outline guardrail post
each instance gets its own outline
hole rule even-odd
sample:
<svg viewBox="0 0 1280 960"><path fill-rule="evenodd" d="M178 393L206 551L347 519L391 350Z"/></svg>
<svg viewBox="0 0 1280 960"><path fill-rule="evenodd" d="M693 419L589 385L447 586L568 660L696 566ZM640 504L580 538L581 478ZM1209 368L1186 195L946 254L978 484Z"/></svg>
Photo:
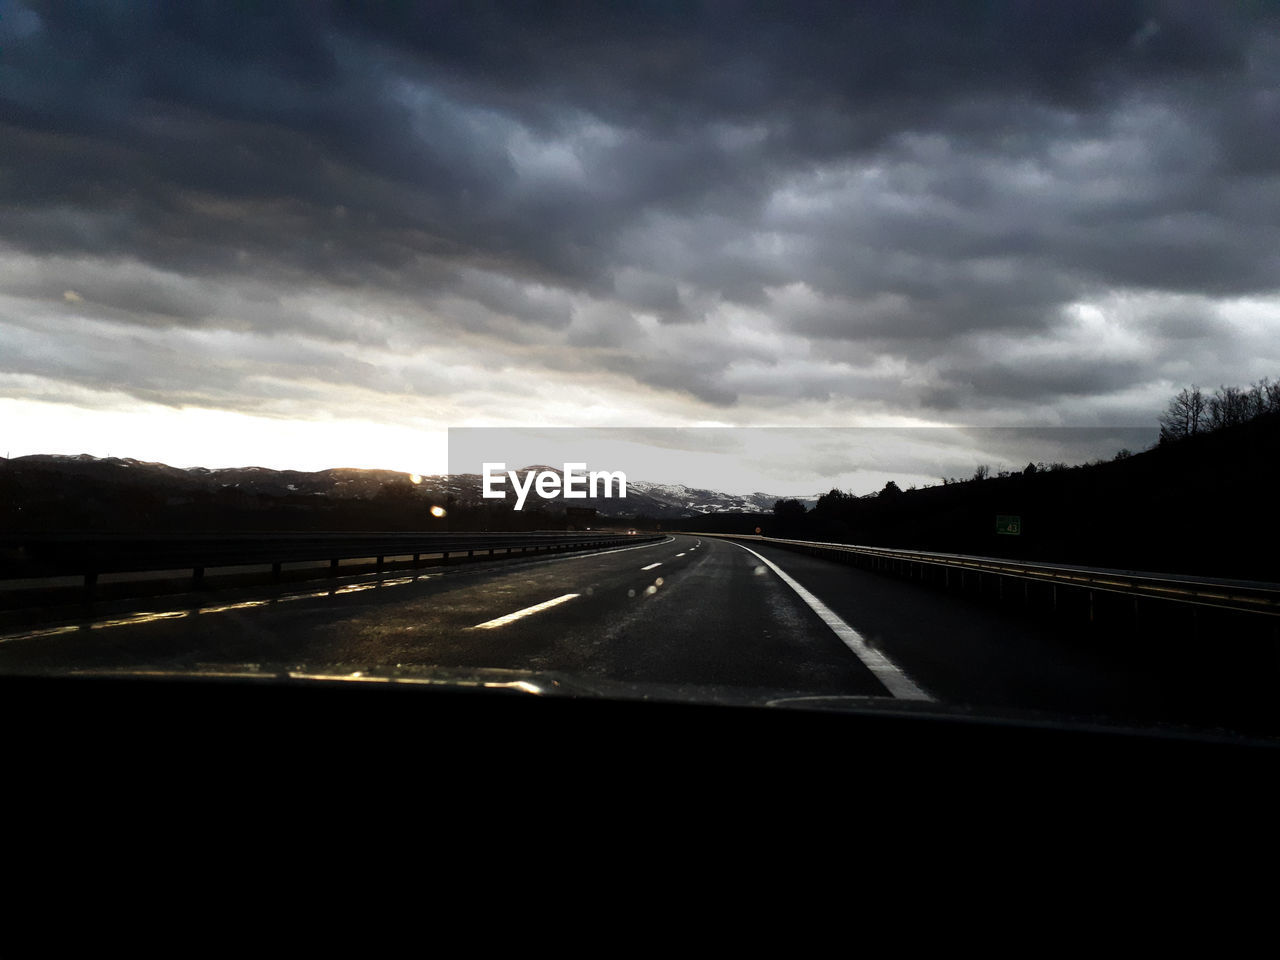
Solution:
<svg viewBox="0 0 1280 960"><path fill-rule="evenodd" d="M192 575L192 588L199 588L203 585L204 575L205 571L203 567L194 567Z"/></svg>
<svg viewBox="0 0 1280 960"><path fill-rule="evenodd" d="M340 564L339 559L331 559L329 563L329 573L331 576L336 575Z"/></svg>
<svg viewBox="0 0 1280 960"><path fill-rule="evenodd" d="M93 599L98 575L96 572L86 572L84 575L83 589L84 601L90 601Z"/></svg>
<svg viewBox="0 0 1280 960"><path fill-rule="evenodd" d="M277 582L281 576L282 566L281 562L274 562L272 565L272 579Z"/></svg>
<svg viewBox="0 0 1280 960"><path fill-rule="evenodd" d="M376 571L381 572L384 567L384 556L376 556Z"/></svg>

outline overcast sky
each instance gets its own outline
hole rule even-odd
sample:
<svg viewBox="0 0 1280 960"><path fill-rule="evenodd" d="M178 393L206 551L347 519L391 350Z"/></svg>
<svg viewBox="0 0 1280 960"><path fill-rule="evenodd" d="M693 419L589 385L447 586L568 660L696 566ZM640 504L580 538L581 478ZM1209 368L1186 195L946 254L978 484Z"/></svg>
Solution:
<svg viewBox="0 0 1280 960"><path fill-rule="evenodd" d="M705 3L617 4L222 2L0 4L0 453L95 453L212 466L444 468L448 426L1148 426L1183 385L1243 384L1280 373L1280 18L1274 2ZM813 490L831 486L815 464Z"/></svg>

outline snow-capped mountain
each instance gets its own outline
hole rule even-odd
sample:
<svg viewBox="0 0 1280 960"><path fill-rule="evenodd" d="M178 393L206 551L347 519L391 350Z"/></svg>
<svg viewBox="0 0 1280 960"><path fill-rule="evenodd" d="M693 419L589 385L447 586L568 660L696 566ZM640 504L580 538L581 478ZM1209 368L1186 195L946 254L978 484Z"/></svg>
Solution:
<svg viewBox="0 0 1280 960"><path fill-rule="evenodd" d="M721 513L730 512L763 513L771 512L776 501L784 497L758 492L747 494L732 494L701 488L694 488L681 484L660 483L649 481L629 481L627 490L640 493L669 507L689 513ZM808 507L816 503L817 497L795 497Z"/></svg>

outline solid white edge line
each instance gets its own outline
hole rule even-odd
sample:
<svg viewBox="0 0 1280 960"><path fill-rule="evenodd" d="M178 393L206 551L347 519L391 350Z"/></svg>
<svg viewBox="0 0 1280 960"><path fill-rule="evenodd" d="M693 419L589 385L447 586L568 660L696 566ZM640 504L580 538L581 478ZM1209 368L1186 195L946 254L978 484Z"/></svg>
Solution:
<svg viewBox="0 0 1280 960"><path fill-rule="evenodd" d="M647 571L655 568L663 564L660 562L656 562L640 568L643 571Z"/></svg>
<svg viewBox="0 0 1280 960"><path fill-rule="evenodd" d="M862 636L819 599L774 563L754 550L735 542L735 544L755 556L776 574L804 600L889 691L893 696L900 699L930 701L935 699L920 687L886 656L868 646Z"/></svg>
<svg viewBox="0 0 1280 960"><path fill-rule="evenodd" d="M519 619L555 606L579 596L577 593L571 593L537 604L533 605L503 616L475 625L472 629L489 629L499 627Z"/></svg>

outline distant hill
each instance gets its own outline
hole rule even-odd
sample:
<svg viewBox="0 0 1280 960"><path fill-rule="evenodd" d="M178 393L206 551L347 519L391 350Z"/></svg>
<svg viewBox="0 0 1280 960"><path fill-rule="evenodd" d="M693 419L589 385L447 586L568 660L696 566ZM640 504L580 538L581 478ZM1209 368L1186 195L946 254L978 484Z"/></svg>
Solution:
<svg viewBox="0 0 1280 960"><path fill-rule="evenodd" d="M416 529L441 523L428 513L432 506L445 506L456 524L471 520L488 524L498 521L492 512L503 503L482 498L479 474L418 476L391 470L339 468L308 472L250 466L238 468L184 468L127 458L99 458L83 455L34 455L0 460L0 530L125 529L333 528ZM779 497L760 493L737 495L674 484L629 481L627 498L531 499L522 512L532 521L549 522L547 513L562 513L565 506L595 508L601 517L671 519L729 512L768 512ZM518 472L550 468L530 466ZM817 497L802 498L812 506Z"/></svg>

